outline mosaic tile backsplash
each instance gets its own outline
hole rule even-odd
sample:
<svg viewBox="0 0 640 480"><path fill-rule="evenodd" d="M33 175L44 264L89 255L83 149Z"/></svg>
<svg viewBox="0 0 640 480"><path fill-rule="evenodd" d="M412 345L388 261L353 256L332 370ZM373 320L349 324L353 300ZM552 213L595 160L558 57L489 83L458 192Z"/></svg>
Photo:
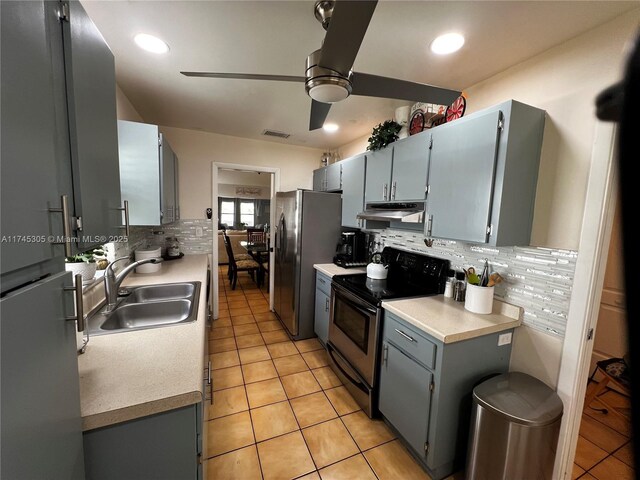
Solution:
<svg viewBox="0 0 640 480"><path fill-rule="evenodd" d="M447 240L434 239L431 248L424 245L424 234L386 229L376 234L376 241L381 242L381 247L390 246L443 258L449 260L453 269L458 270L472 266L478 271L482 271L484 260L488 260L491 273L498 272L505 280L495 287L495 296L509 303L523 307L524 313L523 322L531 327L560 337L564 337L578 251L574 251L535 247L494 247Z"/></svg>
<svg viewBox="0 0 640 480"><path fill-rule="evenodd" d="M173 236L177 237L180 245L181 252L185 254L197 254L212 253L212 220L202 219L182 219L173 223L161 226L143 227L132 227L129 239L129 250L133 251L138 248L149 246L149 247L158 246L164 247L166 241L166 237Z"/></svg>

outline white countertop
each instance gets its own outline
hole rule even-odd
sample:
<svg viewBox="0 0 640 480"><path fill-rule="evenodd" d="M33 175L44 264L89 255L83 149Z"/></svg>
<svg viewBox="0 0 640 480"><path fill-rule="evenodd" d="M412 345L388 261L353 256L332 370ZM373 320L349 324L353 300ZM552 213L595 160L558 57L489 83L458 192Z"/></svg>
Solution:
<svg viewBox="0 0 640 480"><path fill-rule="evenodd" d="M203 384L207 307L206 303L207 255L186 255L182 259L164 262L159 272L147 274L130 274L122 284L131 286L191 281L201 281L197 320L195 322L150 329L95 336L91 336L85 353L78 356L80 382L81 414L85 431L197 403L203 399Z"/></svg>
<svg viewBox="0 0 640 480"><path fill-rule="evenodd" d="M359 267L346 269L332 263L326 264L314 264L313 267L317 270L330 277L332 277L335 275L342 275L357 274L366 273L366 267Z"/></svg>
<svg viewBox="0 0 640 480"><path fill-rule="evenodd" d="M452 343L506 330L521 325L522 311L520 307L494 300L493 314L475 314L464 309L464 302L458 302L440 295L435 296L383 301L382 304L383 308L444 343Z"/></svg>

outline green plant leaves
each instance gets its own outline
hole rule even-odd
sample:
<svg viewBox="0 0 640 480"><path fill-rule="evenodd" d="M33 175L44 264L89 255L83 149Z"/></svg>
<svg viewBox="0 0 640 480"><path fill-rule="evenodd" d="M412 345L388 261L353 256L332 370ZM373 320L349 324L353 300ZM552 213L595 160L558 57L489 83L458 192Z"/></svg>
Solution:
<svg viewBox="0 0 640 480"><path fill-rule="evenodd" d="M381 149L398 140L398 132L401 130L402 126L393 120L388 120L374 127L371 137L368 138L369 144L366 150L373 151Z"/></svg>

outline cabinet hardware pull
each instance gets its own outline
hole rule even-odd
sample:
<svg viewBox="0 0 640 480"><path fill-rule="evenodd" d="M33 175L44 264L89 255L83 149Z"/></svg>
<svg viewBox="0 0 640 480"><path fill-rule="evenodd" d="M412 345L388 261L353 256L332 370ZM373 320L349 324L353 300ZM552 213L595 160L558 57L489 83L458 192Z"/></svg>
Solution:
<svg viewBox="0 0 640 480"><path fill-rule="evenodd" d="M127 237L130 236L129 214L129 205L127 200L124 200L124 206L119 208L117 208L117 210L122 211L124 211L125 223L124 227L123 225L118 228L124 228L125 230L125 234ZM161 215L162 217L162 213L161 211Z"/></svg>
<svg viewBox="0 0 640 480"><path fill-rule="evenodd" d="M397 181L393 181L392 186L391 195L391 199L394 200L395 200L396 192Z"/></svg>
<svg viewBox="0 0 640 480"><path fill-rule="evenodd" d="M71 233L69 212L68 205L68 197L65 193L65 195L61 195L61 208L49 208L49 213L61 213L63 222L63 232L64 240L60 242L50 242L53 244L63 244L64 248L65 256L72 256L72 242Z"/></svg>
<svg viewBox="0 0 640 480"><path fill-rule="evenodd" d="M395 329L395 331L406 339L412 342L416 342L416 340L412 337L403 332L398 329Z"/></svg>
<svg viewBox="0 0 640 480"><path fill-rule="evenodd" d="M383 364L386 366L388 362L388 346L389 345L385 344L383 346Z"/></svg>
<svg viewBox="0 0 640 480"><path fill-rule="evenodd" d="M329 298L326 298L325 303L325 311L328 312L329 310Z"/></svg>
<svg viewBox="0 0 640 480"><path fill-rule="evenodd" d="M383 198L384 200L388 200L387 197L388 189L388 185L389 184L385 183L383 189Z"/></svg>
<svg viewBox="0 0 640 480"><path fill-rule="evenodd" d="M65 286L63 291L72 291L76 294L74 295L76 308L75 313L77 313L73 316L66 317L66 320L71 321L77 321L77 331L82 333L85 329L84 310L82 294L82 274L76 274L74 278L75 282L75 286Z"/></svg>
<svg viewBox="0 0 640 480"><path fill-rule="evenodd" d="M211 382L211 360L209 360L208 363L208 374L207 381L210 386Z"/></svg>
<svg viewBox="0 0 640 480"><path fill-rule="evenodd" d="M429 215L428 217L427 232L427 236L429 236L429 238L432 234L432 229L433 215Z"/></svg>

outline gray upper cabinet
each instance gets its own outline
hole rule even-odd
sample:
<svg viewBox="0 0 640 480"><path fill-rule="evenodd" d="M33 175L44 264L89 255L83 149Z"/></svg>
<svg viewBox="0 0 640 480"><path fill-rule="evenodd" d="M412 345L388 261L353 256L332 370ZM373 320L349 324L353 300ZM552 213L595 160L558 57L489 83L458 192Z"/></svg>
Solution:
<svg viewBox="0 0 640 480"><path fill-rule="evenodd" d="M78 225L79 235L78 249L82 251L104 242L96 241L96 237L122 234L122 219L119 182L115 87L115 65L113 55L100 33L78 1L70 1L63 22L64 63L67 92L68 114L75 216L81 220Z"/></svg>
<svg viewBox="0 0 640 480"><path fill-rule="evenodd" d="M398 141L393 144L393 163L391 189L391 201L417 200L424 201L426 188L429 154L429 147L430 137L426 131L425 133L420 134L403 139Z"/></svg>
<svg viewBox="0 0 640 480"><path fill-rule="evenodd" d="M357 228L363 227L363 220L357 218L357 214L364 210L364 198L365 178L366 156L364 154L340 161L342 168L342 180L343 184L342 193L342 226Z"/></svg>
<svg viewBox="0 0 640 480"><path fill-rule="evenodd" d="M62 247L41 241L21 242L19 236L45 238L52 234L61 235L62 214L48 213L48 208L60 206L60 192L55 181L57 173L57 145L55 119L55 95L52 77L53 66L49 40L45 26L45 13L40 2L2 2L1 29L2 82L1 95L1 151L2 161L0 165L2 233L1 263L2 273L15 270L63 255Z"/></svg>
<svg viewBox="0 0 640 480"><path fill-rule="evenodd" d="M390 200L391 184L391 177L393 157L393 147L389 147L376 151L367 153L366 186L365 189L365 202L369 202L386 201Z"/></svg>
<svg viewBox="0 0 640 480"><path fill-rule="evenodd" d="M530 240L544 123L544 111L515 101L508 101L431 130L432 142L428 182L429 188L427 203L428 220L425 224L425 234L429 236L502 246L528 245Z"/></svg>
<svg viewBox="0 0 640 480"><path fill-rule="evenodd" d="M118 137L120 169L120 184L122 197L129 201L129 216L131 225L159 225L173 222L177 219L178 205L177 176L178 167L177 158L166 140L159 132L158 126L128 121L118 121Z"/></svg>
<svg viewBox="0 0 640 480"><path fill-rule="evenodd" d="M339 162L314 170L313 175L313 190L318 191L339 192L342 188L341 162Z"/></svg>

